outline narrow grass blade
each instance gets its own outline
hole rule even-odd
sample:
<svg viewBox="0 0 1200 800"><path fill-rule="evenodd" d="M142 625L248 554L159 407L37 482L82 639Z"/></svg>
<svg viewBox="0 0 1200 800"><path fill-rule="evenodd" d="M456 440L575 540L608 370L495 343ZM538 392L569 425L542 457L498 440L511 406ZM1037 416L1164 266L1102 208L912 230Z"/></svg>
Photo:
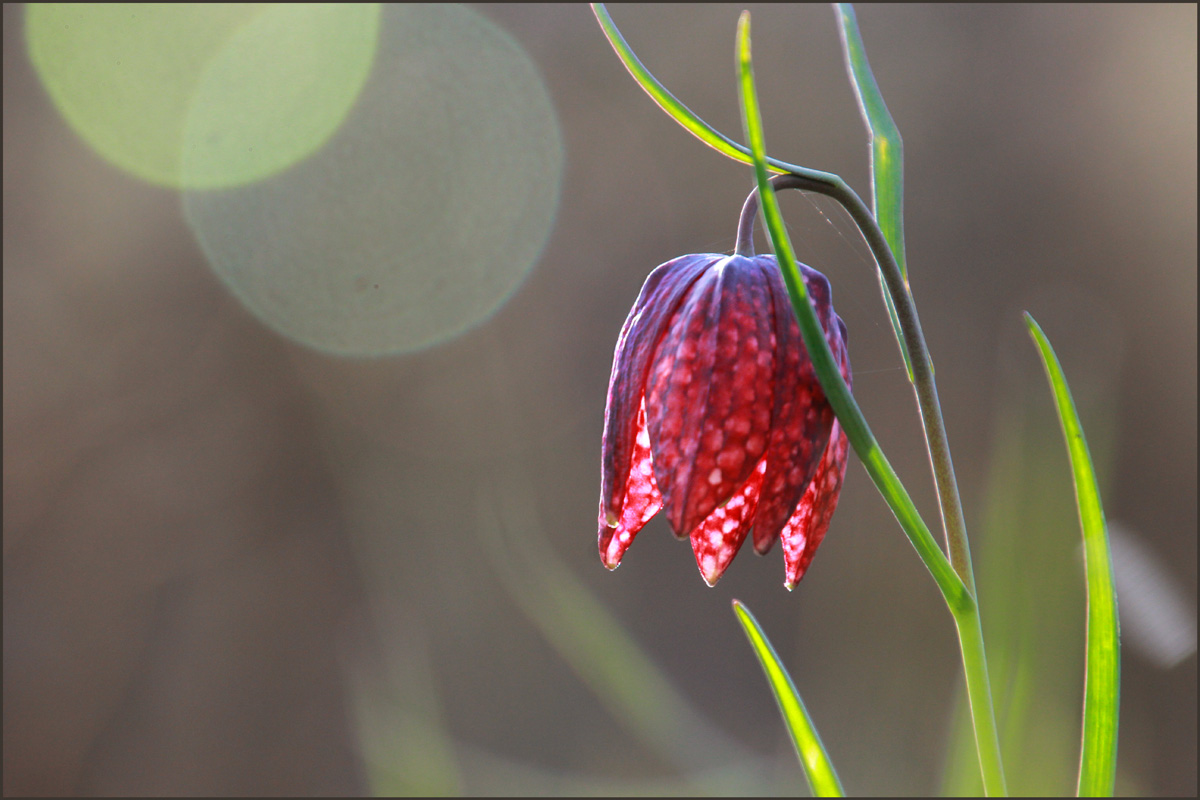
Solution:
<svg viewBox="0 0 1200 800"><path fill-rule="evenodd" d="M1094 469L1072 396L1055 353L1036 321L1026 312L1025 320L1042 360L1054 397L1070 459L1084 546L1087 594L1087 634L1083 724L1078 796L1113 796L1115 779L1119 699L1119 632L1116 595L1109 542Z"/></svg>
<svg viewBox="0 0 1200 800"><path fill-rule="evenodd" d="M907 289L907 275L904 238L903 211L903 144L898 130L885 104L868 62L853 8L849 3L836 3L835 7L847 70L864 120L870 134L872 194L873 213L898 265ZM913 372L907 351L904 347L901 329L892 299L887 291L880 272L880 280L890 320L904 358L909 380L913 381Z"/></svg>
<svg viewBox="0 0 1200 800"><path fill-rule="evenodd" d="M871 167L874 213L903 274L907 280L904 243L903 214L903 144L897 127L886 106L870 67L852 6L847 3L835 4L847 67L863 117L871 137Z"/></svg>
<svg viewBox="0 0 1200 800"><path fill-rule="evenodd" d="M793 682L756 619L744 605L734 599L733 608L759 660L779 706L814 795L824 797L844 797L844 791L831 761Z"/></svg>
<svg viewBox="0 0 1200 800"><path fill-rule="evenodd" d="M683 127L703 142L727 157L748 164L753 162L748 148L716 130L692 111L663 86L638 58L616 26L603 3L592 3L591 7L606 36L620 59L636 82L663 110ZM843 183L838 176L766 157L769 170L778 173L790 173L807 177L829 185L837 185Z"/></svg>
<svg viewBox="0 0 1200 800"><path fill-rule="evenodd" d="M704 143L733 159L748 162L748 158L742 147L714 129L682 103L655 78L636 56L614 23L603 3L591 3L592 9L604 32L620 59L640 87L670 116Z"/></svg>

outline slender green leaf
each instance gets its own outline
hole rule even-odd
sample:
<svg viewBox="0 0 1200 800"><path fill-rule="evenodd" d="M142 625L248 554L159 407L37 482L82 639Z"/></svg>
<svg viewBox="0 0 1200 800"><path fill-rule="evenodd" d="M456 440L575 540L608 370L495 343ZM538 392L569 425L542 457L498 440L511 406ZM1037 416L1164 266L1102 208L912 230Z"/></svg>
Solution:
<svg viewBox="0 0 1200 800"><path fill-rule="evenodd" d="M637 57L615 25L603 3L591 3L592 8L605 34L622 62L635 80L664 111L686 129L706 144L733 159L748 162L748 156L743 152L744 148L714 129L681 102L656 79Z"/></svg>
<svg viewBox="0 0 1200 800"><path fill-rule="evenodd" d="M790 676L755 618L743 604L734 599L733 608L758 658L776 699L814 795L824 797L844 797L844 791L832 763Z"/></svg>
<svg viewBox="0 0 1200 800"><path fill-rule="evenodd" d="M750 151L747 147L722 134L698 116L666 89L640 61L616 26L603 3L592 3L591 7L606 36L620 59L636 82L663 110L683 127L703 142L727 157L748 164L752 163ZM828 185L842 184L841 179L835 175L766 157L768 168L777 173L790 173L807 177Z"/></svg>
<svg viewBox="0 0 1200 800"><path fill-rule="evenodd" d="M907 493L881 451L841 375L797 269L795 257L766 168L764 158L765 146L751 59L749 12L744 12L739 20L738 37L739 84L743 121L752 150L761 210L797 318L803 339L821 385L853 447L937 583L953 615L959 634L968 692L970 698L982 775L987 792L992 795L1007 793L993 711L977 602L934 541Z"/></svg>
<svg viewBox="0 0 1200 800"><path fill-rule="evenodd" d="M870 67L852 6L847 3L835 4L846 64L861 112L871 137L871 169L874 213L901 270L907 282L904 240L903 215L903 146L899 132L885 104Z"/></svg>
<svg viewBox="0 0 1200 800"><path fill-rule="evenodd" d="M1006 380L995 392L996 423L972 544L980 546L976 566L979 604L983 610L988 660L1004 760L1013 797L1060 797L1074 794L1078 779L1081 716L1078 701L1086 639L1086 589L1079 576L1078 510L1064 463L1060 424L1052 406L1034 407L1046 398L1029 396L1028 387ZM950 797L979 796L982 792L965 695L960 692L941 795ZM1110 392L1093 393L1079 408L1103 497L1111 472L1117 412ZM1118 764L1116 793L1137 795L1131 775ZM1115 531L1111 531L1114 560L1120 557Z"/></svg>
<svg viewBox="0 0 1200 800"><path fill-rule="evenodd" d="M870 161L873 213L899 267L907 292L908 284L904 240L903 211L903 144L898 130L884 102L868 62L853 8L849 3L836 3L835 7L846 65L870 138L871 156ZM903 341L902 331L893 301L886 287L881 269L878 274L889 317L904 360L910 383L914 378L911 362Z"/></svg>
<svg viewBox="0 0 1200 800"><path fill-rule="evenodd" d="M807 294L804 282L799 273L793 248L785 228L774 190L769 182L764 157L765 146L751 60L748 13L743 12L738 29L741 107L747 138L751 145L760 196L760 208L795 312L802 336L820 383L848 438L872 479L933 576L952 610L974 604L973 600L934 539L880 448L841 374Z"/></svg>
<svg viewBox="0 0 1200 800"><path fill-rule="evenodd" d="M1109 541L1093 465L1071 393L1056 355L1037 322L1026 312L1025 320L1042 360L1053 394L1070 459L1084 547L1087 594L1087 633L1083 725L1078 791L1079 796L1112 796L1115 782L1119 701L1119 628L1116 596Z"/></svg>

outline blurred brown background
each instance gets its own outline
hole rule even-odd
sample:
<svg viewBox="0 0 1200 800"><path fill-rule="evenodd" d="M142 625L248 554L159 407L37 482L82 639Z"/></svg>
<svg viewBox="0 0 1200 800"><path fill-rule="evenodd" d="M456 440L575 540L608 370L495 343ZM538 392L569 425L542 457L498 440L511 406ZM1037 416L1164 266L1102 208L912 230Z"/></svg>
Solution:
<svg viewBox="0 0 1200 800"><path fill-rule="evenodd" d="M752 172L704 147L666 117L629 79L585 5L488 5L475 8L525 47L554 100L565 149L563 187L552 236L527 281L492 319L456 339L416 354L371 360L337 359L286 340L256 321L210 272L175 193L138 182L100 159L65 125L34 76L22 38L22 7L4 5L4 790L6 794L250 794L644 792L796 793L804 784L768 689L728 605L736 597L752 608L787 663L851 794L924 794L942 787L960 677L952 623L927 573L854 458L827 542L800 588L784 592L781 555L740 555L714 590L703 585L689 550L654 519L615 574L604 571L594 547L603 400L617 332L648 270L682 253L729 250ZM858 18L877 81L906 141L908 264L946 415L984 599L984 624L997 674L1034 664L1014 753L1059 759L1028 779L1033 790L1073 792L1081 685L1083 597L1067 463L1045 382L1020 316L1030 310L1059 352L1101 472L1107 516L1160 565L1149 581L1183 603L1183 649L1162 657L1125 625L1119 790L1127 793L1196 794L1196 297L1196 6L862 6ZM839 174L867 198L867 142L843 67L833 14L826 6L753 5L755 65L772 155ZM867 252L846 216L827 202L782 198L799 257L828 275L850 334L856 397L932 528L937 515L919 423ZM740 140L732 55L738 5L613 6L613 17L648 67L701 117ZM603 629L563 597L595 598L670 679L699 721L664 737L632 726L570 639Z"/></svg>

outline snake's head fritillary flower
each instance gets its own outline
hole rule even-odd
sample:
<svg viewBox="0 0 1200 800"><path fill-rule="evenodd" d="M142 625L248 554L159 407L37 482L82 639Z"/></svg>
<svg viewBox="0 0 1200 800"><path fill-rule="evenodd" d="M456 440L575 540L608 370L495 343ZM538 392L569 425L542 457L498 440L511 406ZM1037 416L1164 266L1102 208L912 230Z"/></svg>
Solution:
<svg viewBox="0 0 1200 800"><path fill-rule="evenodd" d="M755 550L764 555L779 537L783 540L786 585L790 590L802 578L829 526L846 470L848 443L817 380L774 256L687 255L658 266L648 277L617 342L608 393L602 449L602 485L599 514L599 552L606 567L615 570L639 530L662 508L677 538L689 537L701 574L710 586L717 582L752 530ZM847 383L851 380L844 325L832 309L830 284L818 271L799 265L824 332Z"/></svg>

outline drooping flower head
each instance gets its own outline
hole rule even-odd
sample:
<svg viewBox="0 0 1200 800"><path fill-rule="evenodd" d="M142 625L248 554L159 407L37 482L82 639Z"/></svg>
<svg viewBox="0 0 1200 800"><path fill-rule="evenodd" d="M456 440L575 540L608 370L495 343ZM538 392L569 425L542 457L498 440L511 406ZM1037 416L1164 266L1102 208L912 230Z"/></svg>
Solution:
<svg viewBox="0 0 1200 800"><path fill-rule="evenodd" d="M701 573L714 586L752 530L755 550L763 555L782 537L788 589L801 579L826 532L840 491L847 463L847 442L816 378L774 256L687 255L658 266L648 277L617 342L608 394L602 450L602 485L599 516L599 551L605 566L615 570L639 530L662 508L677 538L689 537ZM830 285L821 273L799 264L816 312L845 379L851 381L845 326L832 310Z"/></svg>

